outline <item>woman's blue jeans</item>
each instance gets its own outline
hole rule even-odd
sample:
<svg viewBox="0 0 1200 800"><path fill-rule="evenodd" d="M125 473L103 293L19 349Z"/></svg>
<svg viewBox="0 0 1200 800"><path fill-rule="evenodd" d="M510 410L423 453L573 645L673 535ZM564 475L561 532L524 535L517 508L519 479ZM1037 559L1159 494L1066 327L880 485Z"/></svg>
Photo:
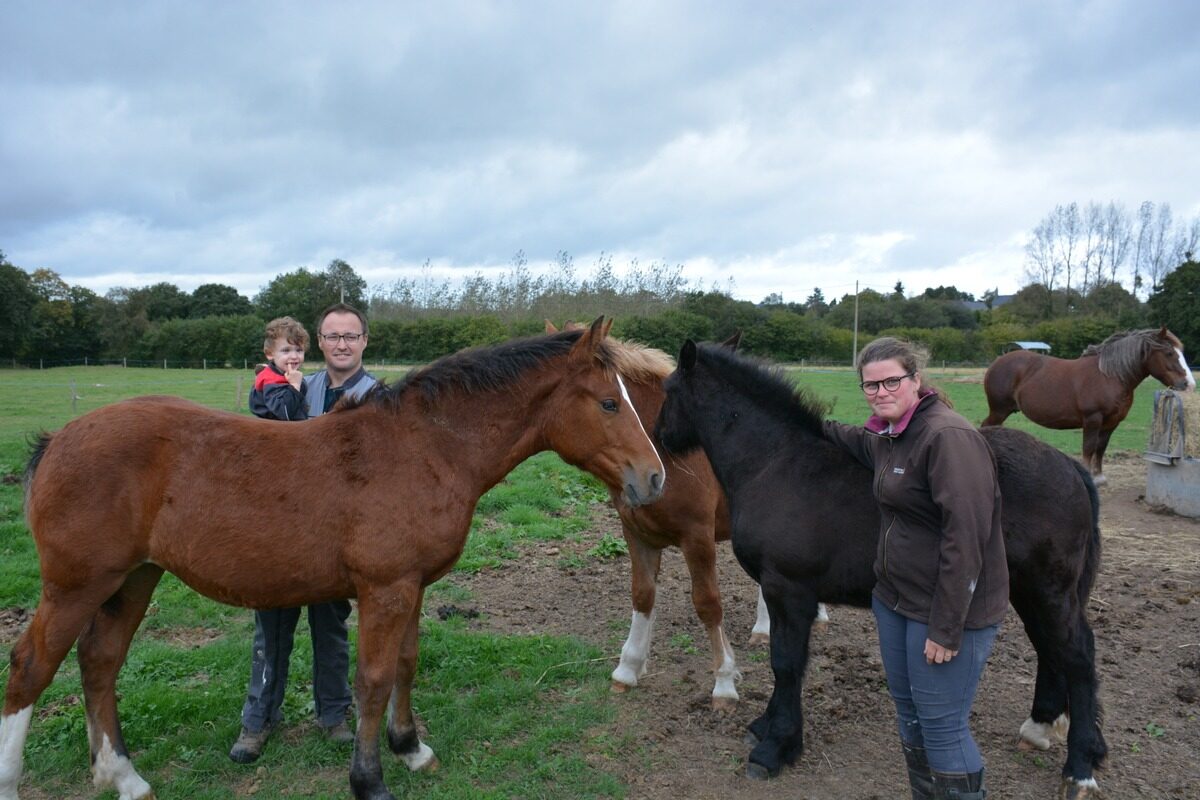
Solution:
<svg viewBox="0 0 1200 800"><path fill-rule="evenodd" d="M996 636L999 625L964 631L959 653L945 664L927 664L923 649L928 635L928 626L900 615L873 598L872 607L877 621L882 659L890 692L897 710L900 737L907 745L925 748L931 770L946 774L971 774L983 769L982 757L968 727L970 711L978 684Z"/></svg>

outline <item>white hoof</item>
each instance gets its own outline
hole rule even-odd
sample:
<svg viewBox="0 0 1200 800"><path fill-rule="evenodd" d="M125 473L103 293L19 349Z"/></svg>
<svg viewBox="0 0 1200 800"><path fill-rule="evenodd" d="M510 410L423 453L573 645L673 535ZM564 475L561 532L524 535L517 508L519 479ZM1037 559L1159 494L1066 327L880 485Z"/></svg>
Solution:
<svg viewBox="0 0 1200 800"><path fill-rule="evenodd" d="M1038 723L1029 718L1021 725L1019 736L1021 744L1040 750L1047 750L1056 742L1065 741L1069 727L1069 718L1064 714L1058 717L1053 723Z"/></svg>
<svg viewBox="0 0 1200 800"><path fill-rule="evenodd" d="M431 771L436 768L437 760L431 748L423 742L419 742L417 752L402 754L399 757L410 770L414 772L422 770L427 770Z"/></svg>

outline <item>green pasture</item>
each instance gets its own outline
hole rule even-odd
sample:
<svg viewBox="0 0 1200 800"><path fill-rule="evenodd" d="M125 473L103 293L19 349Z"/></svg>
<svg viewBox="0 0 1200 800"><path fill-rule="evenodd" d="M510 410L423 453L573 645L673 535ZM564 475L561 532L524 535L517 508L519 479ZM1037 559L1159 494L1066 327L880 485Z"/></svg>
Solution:
<svg viewBox="0 0 1200 800"><path fill-rule="evenodd" d="M430 798L531 797L557 798L624 797L627 791L602 765L637 758L628 737L614 729L608 675L620 645L617 631L606 652L576 639L541 636L490 636L469 631L457 617L441 622L433 611L442 604L471 605L469 592L442 581L428 593L414 706L430 730L428 740L443 764L434 775L411 775L400 763L385 759L385 778L396 793ZM349 751L321 740L311 722L310 645L304 624L298 632L283 727L272 739L257 765L232 764L225 755L236 734L248 671L253 622L251 612L210 602L166 575L131 651L118 683L125 736L139 770L162 798L296 797L335 798L346 797ZM0 371L0 476L14 476L23 471L29 437L41 430L53 431L78 415L126 397L148 394L176 394L212 407L245 413L249 372L74 367L42 371ZM517 556L519 544L533 540L581 540L589 527L589 508L608 499L598 482L566 466L550 453L527 461L481 500L459 570L482 571ZM71 655L38 705L28 743L23 788L33 798L91 798L91 790L78 668ZM24 523L20 481L0 483L0 608L34 608L39 586L36 552ZM834 418L860 421L866 409L851 370L792 369L794 379L828 404ZM987 413L978 373L944 374L932 373L966 417L978 421ZM1133 412L1114 438L1112 449L1141 450L1146 440L1154 387L1146 383L1139 391ZM1014 423L1076 456L1079 431L1051 432L1016 419ZM621 548L600 541L585 558L612 557ZM0 676L6 676L11 640L0 645Z"/></svg>

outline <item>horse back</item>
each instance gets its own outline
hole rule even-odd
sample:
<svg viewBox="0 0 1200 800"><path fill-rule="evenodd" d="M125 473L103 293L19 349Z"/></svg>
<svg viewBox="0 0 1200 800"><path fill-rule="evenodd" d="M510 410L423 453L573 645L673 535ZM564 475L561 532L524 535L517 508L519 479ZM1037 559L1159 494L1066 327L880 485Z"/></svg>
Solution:
<svg viewBox="0 0 1200 800"><path fill-rule="evenodd" d="M989 427L980 430L995 455L1002 498L1002 524L1010 573L1014 588L1035 582L1062 591L1074 591L1084 573L1089 554L1099 543L1093 543L1098 526L1098 502L1090 479L1075 460L1026 433L1009 428Z"/></svg>

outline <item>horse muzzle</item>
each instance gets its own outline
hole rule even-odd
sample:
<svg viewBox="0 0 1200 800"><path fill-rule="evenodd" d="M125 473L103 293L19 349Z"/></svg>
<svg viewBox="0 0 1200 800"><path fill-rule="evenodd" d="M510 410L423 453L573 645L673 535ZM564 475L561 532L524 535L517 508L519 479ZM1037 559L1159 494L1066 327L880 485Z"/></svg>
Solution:
<svg viewBox="0 0 1200 800"><path fill-rule="evenodd" d="M660 471L654 470L641 474L627 474L622 498L625 503L634 508L652 503L660 499L663 493L665 484L665 475Z"/></svg>

